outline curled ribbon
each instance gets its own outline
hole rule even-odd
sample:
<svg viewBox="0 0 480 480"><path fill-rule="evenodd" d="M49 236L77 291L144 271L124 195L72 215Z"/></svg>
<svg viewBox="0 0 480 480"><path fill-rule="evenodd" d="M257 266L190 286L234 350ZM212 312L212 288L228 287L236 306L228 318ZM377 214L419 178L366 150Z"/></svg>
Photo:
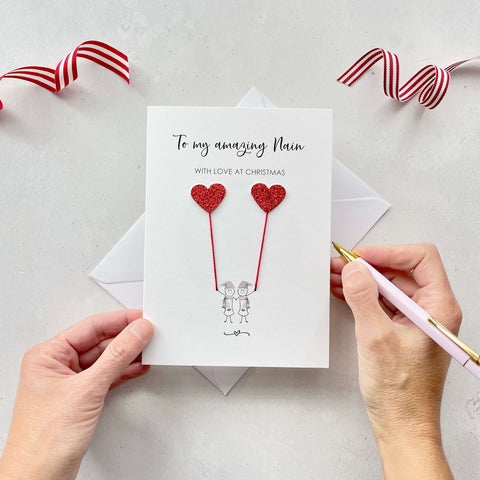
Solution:
<svg viewBox="0 0 480 480"><path fill-rule="evenodd" d="M78 46L60 61L55 69L47 67L35 66L29 66L18 68L0 76L0 81L4 78L14 78L28 81L48 90L55 93L60 91L70 83L77 79L78 75L77 66L77 58L79 57L87 59L112 71L129 83L129 73L128 58L125 54L105 43L92 40L83 43ZM0 100L0 110L4 107Z"/></svg>
<svg viewBox="0 0 480 480"><path fill-rule="evenodd" d="M450 72L467 62L473 60L480 59L480 56L475 57L457 62L445 68L442 68L435 65L427 65L421 69L399 89L399 61L397 55L383 49L375 48L365 54L336 80L348 86L352 85L378 61L383 59L384 63L384 91L385 95L401 102L405 102L420 92L418 100L425 108L433 109L438 106L444 97L450 82Z"/></svg>

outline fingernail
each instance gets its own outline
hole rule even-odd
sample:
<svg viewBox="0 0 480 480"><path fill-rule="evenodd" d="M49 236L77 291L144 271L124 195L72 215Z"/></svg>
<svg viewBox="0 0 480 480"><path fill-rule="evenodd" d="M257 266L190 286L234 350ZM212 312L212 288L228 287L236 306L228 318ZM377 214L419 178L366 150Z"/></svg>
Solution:
<svg viewBox="0 0 480 480"><path fill-rule="evenodd" d="M132 324L130 328L131 333L132 333L143 343L147 343L150 339L152 335L153 330L153 326L148 320L144 319L139 319Z"/></svg>

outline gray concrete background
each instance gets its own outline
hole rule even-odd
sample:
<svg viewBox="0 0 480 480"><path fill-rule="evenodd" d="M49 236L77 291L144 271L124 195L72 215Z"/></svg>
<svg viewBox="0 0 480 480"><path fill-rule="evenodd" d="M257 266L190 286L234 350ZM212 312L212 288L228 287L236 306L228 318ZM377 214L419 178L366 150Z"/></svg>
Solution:
<svg viewBox="0 0 480 480"><path fill-rule="evenodd" d="M463 337L480 348L478 323L480 199L477 186L480 175L480 62L456 70L443 104L429 112L413 100L402 106L383 96L380 64L350 89L334 81L362 53L379 45L400 55L401 82L429 62L443 66L480 53L478 3L441 0L419 2L349 1L299 2L283 1L121 1L7 1L1 2L0 73L28 64L53 66L80 42L92 39L108 42L130 55L131 85L87 60L79 59L79 80L57 95L17 80L6 79L0 83L4 111L0 112L0 296L2 303L0 346L0 448L6 438L23 351L91 313L118 308L118 303L86 276L144 210L146 105L235 105L253 84L281 107L334 107L334 151L337 157L393 204L391 210L365 238L363 244L434 241L440 249L454 289L464 311ZM80 479L253 479L380 478L379 458L358 389L355 340L351 315L343 303L331 300L331 369L322 371L283 369L250 369L226 399L192 368L154 368L148 376L123 386L110 394L95 438L79 473ZM445 452L458 479L480 477L480 383L456 364L451 366L446 385L442 418Z"/></svg>

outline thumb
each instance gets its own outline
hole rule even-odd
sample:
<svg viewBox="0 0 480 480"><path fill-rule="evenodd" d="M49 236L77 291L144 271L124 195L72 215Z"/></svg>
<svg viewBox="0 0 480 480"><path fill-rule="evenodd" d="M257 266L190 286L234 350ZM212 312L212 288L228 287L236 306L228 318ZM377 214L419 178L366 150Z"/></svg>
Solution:
<svg viewBox="0 0 480 480"><path fill-rule="evenodd" d="M112 340L92 367L92 373L101 383L105 383L107 390L112 383L128 366L139 355L150 340L153 334L153 326L150 321L143 319L138 319L131 323Z"/></svg>
<svg viewBox="0 0 480 480"><path fill-rule="evenodd" d="M378 302L378 290L375 282L367 267L358 262L352 262L344 266L342 273L343 292L347 303L350 307L354 315L357 331L357 335L364 331L367 335L372 328L384 326L388 318Z"/></svg>

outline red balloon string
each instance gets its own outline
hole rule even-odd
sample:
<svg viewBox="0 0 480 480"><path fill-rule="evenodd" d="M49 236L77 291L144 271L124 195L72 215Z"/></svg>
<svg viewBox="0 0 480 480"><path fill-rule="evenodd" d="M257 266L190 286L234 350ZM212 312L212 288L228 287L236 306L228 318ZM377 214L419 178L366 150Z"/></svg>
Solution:
<svg viewBox="0 0 480 480"><path fill-rule="evenodd" d="M268 216L268 212L266 212L263 232L260 250L259 258L257 268L256 278L254 287L254 291L258 290L257 289L259 275L261 262L263 250L265 236L267 224Z"/></svg>
<svg viewBox="0 0 480 480"><path fill-rule="evenodd" d="M211 214L218 206L222 201L226 193L225 187L221 184L214 184L207 188L206 186L199 184L191 188L191 195L194 201L204 210L209 214L209 219L210 235L212 250L213 265L216 291L218 291L215 252L214 245L212 221Z"/></svg>
<svg viewBox="0 0 480 480"><path fill-rule="evenodd" d="M215 290L218 291L217 275L216 268L215 251L214 247L213 230L212 225L211 212L209 212L210 235L211 241L212 250L213 266L214 272L215 286Z"/></svg>

